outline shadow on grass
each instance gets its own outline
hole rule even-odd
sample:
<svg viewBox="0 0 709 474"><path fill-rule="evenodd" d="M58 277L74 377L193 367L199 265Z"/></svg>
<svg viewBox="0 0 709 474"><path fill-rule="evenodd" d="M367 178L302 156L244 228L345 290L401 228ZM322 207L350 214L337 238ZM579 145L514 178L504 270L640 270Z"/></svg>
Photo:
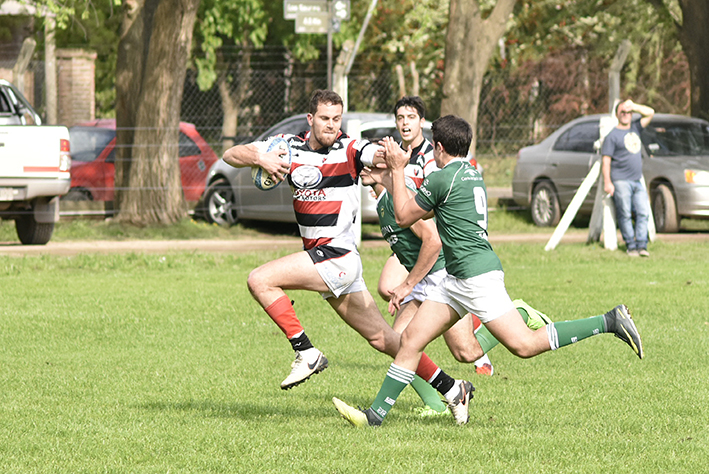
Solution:
<svg viewBox="0 0 709 474"><path fill-rule="evenodd" d="M304 393L298 395L298 409L294 409L292 401L283 400L279 397L258 397L248 400L224 403L211 400L196 400L192 399L184 401L168 402L157 401L132 406L136 409L166 413L174 412L185 413L190 413L207 418L233 418L251 421L267 418L292 418L296 416L306 418L321 417L322 396L317 394ZM308 406L312 408L303 409L303 406Z"/></svg>
<svg viewBox="0 0 709 474"><path fill-rule="evenodd" d="M255 402L231 403L220 403L208 400L189 400L181 402L153 402L142 405L135 405L136 409L163 412L184 412L199 413L206 417L254 419L280 414L287 415L284 411L273 405L261 404Z"/></svg>
<svg viewBox="0 0 709 474"><path fill-rule="evenodd" d="M296 223L262 221L248 220L242 220L238 222L244 228L255 232L276 235L295 236L299 236L299 229Z"/></svg>

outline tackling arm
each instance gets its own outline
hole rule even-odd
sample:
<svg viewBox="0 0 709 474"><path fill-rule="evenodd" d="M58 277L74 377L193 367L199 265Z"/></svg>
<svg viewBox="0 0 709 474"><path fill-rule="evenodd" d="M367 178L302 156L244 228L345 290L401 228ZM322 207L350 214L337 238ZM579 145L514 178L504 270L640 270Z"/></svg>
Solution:
<svg viewBox="0 0 709 474"><path fill-rule="evenodd" d="M385 157L388 168L391 170L392 180L390 191L392 195L396 221L399 226L403 228L407 228L420 219L425 218L430 218L433 214L421 208L416 202L415 197L410 196L407 189L405 180L404 169L410 158L411 151L410 147L405 153L391 137L386 137L382 142L385 149Z"/></svg>
<svg viewBox="0 0 709 474"><path fill-rule="evenodd" d="M415 264L404 281L390 292L391 296L388 307L390 314L394 314L395 310L399 310L402 302L411 292L415 286L425 277L436 262L439 256L440 250L442 245L435 224L432 220L419 220L411 226L411 230L422 241L417 260Z"/></svg>

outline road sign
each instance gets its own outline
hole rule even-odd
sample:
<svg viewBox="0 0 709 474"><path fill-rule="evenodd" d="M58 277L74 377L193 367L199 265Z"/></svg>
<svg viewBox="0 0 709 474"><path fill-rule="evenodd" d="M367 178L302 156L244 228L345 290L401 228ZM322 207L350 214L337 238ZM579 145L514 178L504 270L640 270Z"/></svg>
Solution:
<svg viewBox="0 0 709 474"><path fill-rule="evenodd" d="M305 14L298 14L295 19L295 33L299 34L302 33L309 33L324 34L328 33L328 26L330 22L329 14L326 12L322 13L318 12L317 13Z"/></svg>
<svg viewBox="0 0 709 474"><path fill-rule="evenodd" d="M334 0L332 5L333 11L333 18L341 21L350 20L350 0Z"/></svg>
<svg viewBox="0 0 709 474"><path fill-rule="evenodd" d="M312 14L327 13L327 0L284 0L284 19L289 20L296 20L299 15L303 15L307 16Z"/></svg>

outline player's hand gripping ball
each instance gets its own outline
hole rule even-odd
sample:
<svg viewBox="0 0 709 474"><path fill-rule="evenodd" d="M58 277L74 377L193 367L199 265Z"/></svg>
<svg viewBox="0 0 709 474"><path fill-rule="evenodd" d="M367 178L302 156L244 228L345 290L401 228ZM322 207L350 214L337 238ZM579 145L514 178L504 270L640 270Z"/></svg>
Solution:
<svg viewBox="0 0 709 474"><path fill-rule="evenodd" d="M252 177L254 184L258 189L266 191L276 188L281 182L274 179L261 167L252 167ZM286 150L285 154L281 155L281 159L290 164L291 162L292 151L288 141L281 137L278 136L272 137L265 142L266 148L266 153L277 149Z"/></svg>

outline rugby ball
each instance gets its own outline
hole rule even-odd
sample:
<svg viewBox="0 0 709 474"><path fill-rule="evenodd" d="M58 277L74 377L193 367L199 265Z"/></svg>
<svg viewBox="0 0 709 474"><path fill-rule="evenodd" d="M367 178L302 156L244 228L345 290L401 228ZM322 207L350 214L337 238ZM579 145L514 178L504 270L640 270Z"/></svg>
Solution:
<svg viewBox="0 0 709 474"><path fill-rule="evenodd" d="M265 152L269 152L277 149L286 150L285 154L281 155L281 158L289 164L291 163L291 159L292 153L291 148L287 140L280 136L276 136L268 139L260 144L259 148L264 149ZM261 167L252 167L252 179L255 185L258 189L266 191L276 188L281 182L274 179Z"/></svg>

